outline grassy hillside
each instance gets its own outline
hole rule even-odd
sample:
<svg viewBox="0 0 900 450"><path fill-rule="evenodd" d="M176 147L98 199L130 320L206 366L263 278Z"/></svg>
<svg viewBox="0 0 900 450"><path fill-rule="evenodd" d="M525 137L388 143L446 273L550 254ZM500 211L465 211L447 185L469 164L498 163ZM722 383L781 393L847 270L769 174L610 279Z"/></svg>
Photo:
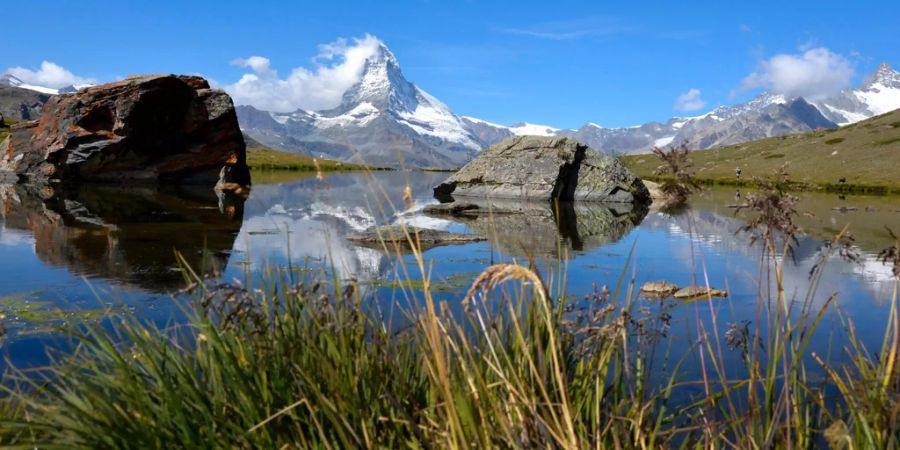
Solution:
<svg viewBox="0 0 900 450"><path fill-rule="evenodd" d="M7 118L4 118L4 124L0 125L0 142L1 142L8 136L9 132L9 128L12 124L16 122L15 120Z"/></svg>
<svg viewBox="0 0 900 450"><path fill-rule="evenodd" d="M251 147L247 149L247 162L251 170L280 170L303 171L346 171L374 169L364 165L321 159L317 160L318 166L312 157L304 156L292 153L257 147Z"/></svg>
<svg viewBox="0 0 900 450"><path fill-rule="evenodd" d="M841 128L765 139L718 149L695 151L691 155L697 177L707 183L736 184L735 169L740 166L742 173L742 181L748 182L755 176L767 176L785 163L790 163L788 171L794 181L806 184L812 188L900 193L900 132L900 109L892 112ZM652 155L632 155L622 157L623 162L639 176L653 179L653 170L661 163ZM839 185L838 180L846 177L846 185Z"/></svg>

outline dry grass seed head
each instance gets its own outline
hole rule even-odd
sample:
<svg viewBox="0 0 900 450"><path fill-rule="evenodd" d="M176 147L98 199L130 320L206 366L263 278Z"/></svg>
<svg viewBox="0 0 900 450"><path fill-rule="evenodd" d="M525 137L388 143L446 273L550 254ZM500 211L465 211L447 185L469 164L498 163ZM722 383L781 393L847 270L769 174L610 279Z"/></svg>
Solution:
<svg viewBox="0 0 900 450"><path fill-rule="evenodd" d="M512 264L496 264L485 269L475 280L465 296L462 303L467 309L471 307L475 297L480 292L487 292L508 281L517 280L529 283L538 288L538 291L544 300L548 300L546 289L540 277L533 271L524 267Z"/></svg>

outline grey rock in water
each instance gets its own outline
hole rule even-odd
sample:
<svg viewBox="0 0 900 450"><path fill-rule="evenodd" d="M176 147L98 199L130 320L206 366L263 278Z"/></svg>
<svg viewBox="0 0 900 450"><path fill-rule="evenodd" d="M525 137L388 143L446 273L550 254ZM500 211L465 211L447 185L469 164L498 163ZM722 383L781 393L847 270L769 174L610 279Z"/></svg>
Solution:
<svg viewBox="0 0 900 450"><path fill-rule="evenodd" d="M640 289L641 292L663 295L667 294L671 294L679 290L679 287L676 285L663 280L659 280L655 281L650 281L643 284Z"/></svg>
<svg viewBox="0 0 900 450"><path fill-rule="evenodd" d="M691 286L680 289L673 294L674 297L680 299L693 299L701 297L726 297L729 295L726 291L713 288Z"/></svg>
<svg viewBox="0 0 900 450"><path fill-rule="evenodd" d="M556 137L516 136L505 140L487 149L440 185L434 187L435 195L439 200L448 201L456 197L508 198L537 200L590 201L616 203L649 203L650 194L643 182L628 170L619 160L604 155L573 139Z"/></svg>

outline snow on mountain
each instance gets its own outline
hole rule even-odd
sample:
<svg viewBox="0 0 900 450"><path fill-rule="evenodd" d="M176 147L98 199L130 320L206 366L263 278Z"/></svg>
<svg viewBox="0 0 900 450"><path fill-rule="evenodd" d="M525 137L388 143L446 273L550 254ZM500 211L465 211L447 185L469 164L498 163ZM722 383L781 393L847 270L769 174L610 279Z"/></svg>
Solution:
<svg viewBox="0 0 900 450"><path fill-rule="evenodd" d="M532 124L523 122L523 123L516 124L510 127L511 132L516 135L526 135L549 136L555 135L561 130L547 126Z"/></svg>
<svg viewBox="0 0 900 450"><path fill-rule="evenodd" d="M510 126L501 125L473 117L466 116L462 116L461 119L467 122L470 127L473 124L510 131L510 135L526 135L549 136L555 135L560 129L544 125L540 125L523 122Z"/></svg>
<svg viewBox="0 0 900 450"><path fill-rule="evenodd" d="M896 71L886 62L882 62L876 71L869 75L861 84L859 88L853 89L848 89L833 97L814 103L817 108L827 117L839 125L845 125L853 123L900 108L900 72Z"/></svg>
<svg viewBox="0 0 900 450"><path fill-rule="evenodd" d="M70 85L57 89L48 87L29 84L11 74L0 75L0 86L11 87L16 87L50 95L57 95L67 93L73 93L84 88L93 86L93 84L88 84Z"/></svg>
<svg viewBox="0 0 900 450"><path fill-rule="evenodd" d="M401 122L412 128L421 135L430 135L443 140L457 143L465 147L476 149L481 149L480 145L468 131L460 118L451 112L449 108L437 99L416 86L417 102L414 111L397 111L398 116L402 118Z"/></svg>
<svg viewBox="0 0 900 450"><path fill-rule="evenodd" d="M28 84L16 77L10 74L5 74L0 77L0 86L16 87L50 95L58 95L60 90L56 89Z"/></svg>

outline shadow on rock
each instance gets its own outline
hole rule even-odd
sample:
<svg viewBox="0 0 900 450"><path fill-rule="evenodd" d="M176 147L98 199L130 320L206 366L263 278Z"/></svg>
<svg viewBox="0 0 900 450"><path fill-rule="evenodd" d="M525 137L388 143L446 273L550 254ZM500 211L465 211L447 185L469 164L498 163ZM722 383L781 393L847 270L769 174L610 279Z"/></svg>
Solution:
<svg viewBox="0 0 900 450"><path fill-rule="evenodd" d="M194 270L216 270L224 268L242 223L244 198L216 192L207 188L192 190L160 190L152 188L124 188L105 186L84 186L63 191L49 186L7 185L0 187L0 210L5 227L30 232L34 239L35 252L40 259L50 265L64 267L76 274L102 278L156 292L169 291L183 286L183 279L176 262L175 251L180 252Z"/></svg>
<svg viewBox="0 0 900 450"><path fill-rule="evenodd" d="M548 203L511 200L489 200L468 198L465 202L434 205L425 208L424 213L429 216L450 219L464 224L480 235L488 239L494 247L507 255L525 257L529 256L558 259L571 258L573 252L581 252L619 241L644 219L648 211L645 206L624 203L568 202Z"/></svg>

